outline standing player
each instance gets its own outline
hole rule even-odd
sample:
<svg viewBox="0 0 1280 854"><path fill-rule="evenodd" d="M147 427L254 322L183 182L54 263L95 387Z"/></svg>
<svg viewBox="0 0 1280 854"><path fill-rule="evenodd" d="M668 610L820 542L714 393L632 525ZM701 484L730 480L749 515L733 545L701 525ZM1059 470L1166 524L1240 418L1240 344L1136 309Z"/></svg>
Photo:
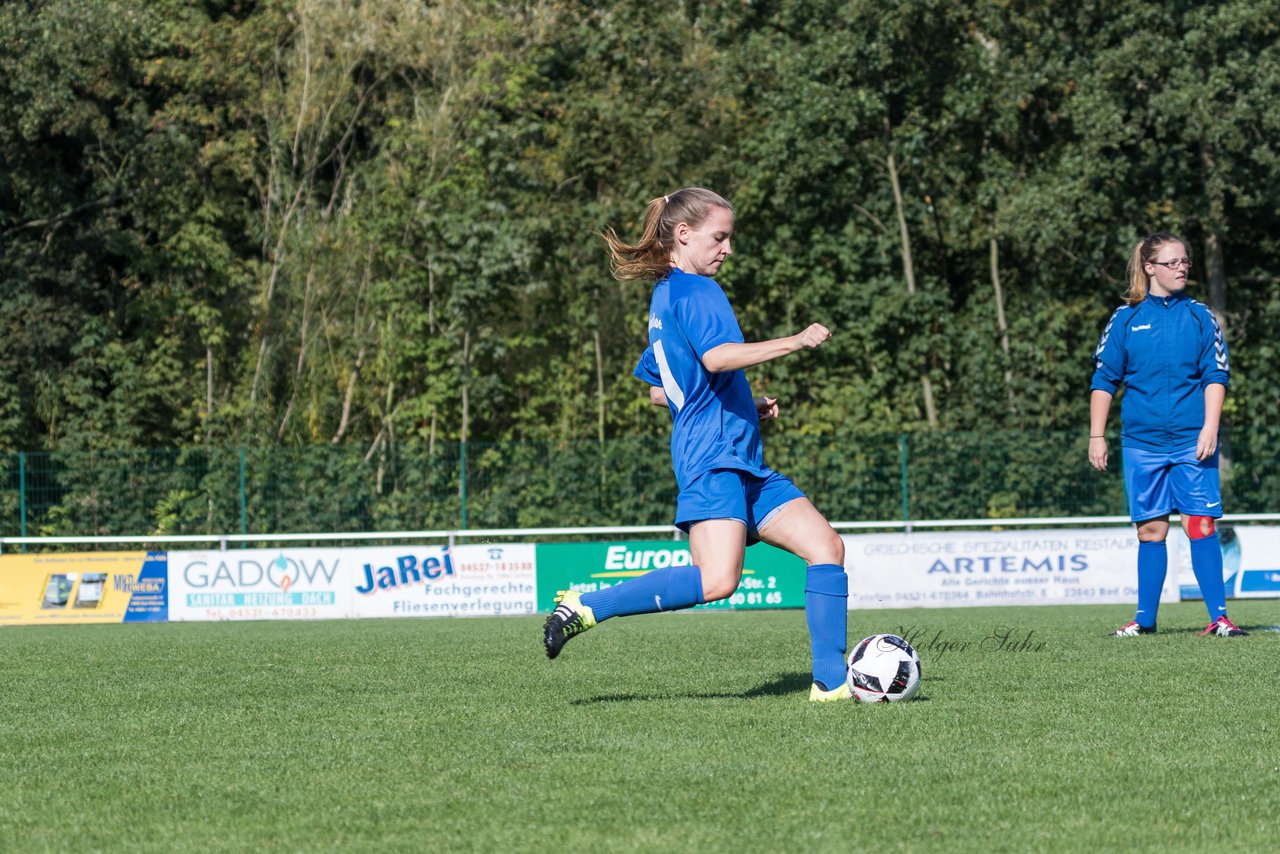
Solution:
<svg viewBox="0 0 1280 854"><path fill-rule="evenodd" d="M1228 352L1220 328L1208 307L1184 294L1191 263L1182 241L1168 232L1149 235L1135 247L1129 266L1129 290L1103 331L1095 353L1095 372L1091 383L1089 461L1099 472L1107 468L1108 450L1104 432L1113 396L1122 383L1126 388L1121 410L1123 470L1130 512L1138 534L1138 601L1135 619L1113 633L1119 638L1155 633L1160 594L1167 571L1167 539L1170 512L1177 510L1190 543L1192 566L1212 622L1200 635L1231 637L1246 635L1226 615L1222 554L1214 522L1223 515L1218 466L1218 429L1229 376Z"/></svg>
<svg viewBox="0 0 1280 854"><path fill-rule="evenodd" d="M605 233L615 278L655 280L648 321L648 345L634 373L650 385L650 402L669 408L673 421L671 456L679 488L675 523L688 533L692 565L663 568L598 592L561 591L543 629L547 657L555 658L570 638L611 617L677 610L729 597L739 585L746 546L758 539L790 551L807 562L805 609L811 644L813 686L811 701L850 699L845 670L848 588L842 539L793 482L764 465L759 422L779 415L776 398L753 397L743 370L800 350L816 348L831 336L827 328L817 322L794 336L746 344L731 306L714 278L729 255L735 220L732 205L718 194L702 188L686 188L649 202L639 243L624 244L611 229Z"/></svg>

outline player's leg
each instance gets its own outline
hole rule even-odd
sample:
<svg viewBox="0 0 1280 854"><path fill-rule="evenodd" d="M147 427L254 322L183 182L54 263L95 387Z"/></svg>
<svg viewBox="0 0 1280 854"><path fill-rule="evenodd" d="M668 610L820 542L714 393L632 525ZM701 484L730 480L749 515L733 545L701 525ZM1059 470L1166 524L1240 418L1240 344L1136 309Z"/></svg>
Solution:
<svg viewBox="0 0 1280 854"><path fill-rule="evenodd" d="M1216 529L1216 520L1222 516L1222 502L1217 453L1204 461L1196 459L1194 446L1177 458L1171 473L1171 484L1174 501L1182 516L1182 526L1189 539L1192 567L1211 622L1201 635L1240 636L1248 634L1237 627L1227 618L1226 597L1221 544Z"/></svg>
<svg viewBox="0 0 1280 854"><path fill-rule="evenodd" d="M575 591L561 591L556 598L557 607L544 623L544 644L549 658L555 658L568 639L610 618L684 609L704 601L701 569L696 564L673 566L651 570L640 576L602 590L581 594ZM731 528L736 526L739 544L746 538L744 523L725 520L715 520ZM740 545L737 560L740 573L742 558ZM713 523L705 522L694 527L695 531Z"/></svg>
<svg viewBox="0 0 1280 854"><path fill-rule="evenodd" d="M1139 542L1137 559L1138 599L1134 619L1114 633L1119 637L1127 637L1155 632L1160 598L1167 574L1168 559L1167 548L1167 538L1170 517L1166 516L1135 523Z"/></svg>
<svg viewBox="0 0 1280 854"><path fill-rule="evenodd" d="M847 619L848 578L844 568L844 543L812 503L783 477L779 479L765 488L763 501L757 502L757 507L775 504L764 514L757 530L761 540L797 555L806 562L805 612L811 643L812 674L814 685L810 697L816 700L847 698L845 655L847 644ZM785 491L788 486L800 497L788 496Z"/></svg>
<svg viewBox="0 0 1280 854"><path fill-rule="evenodd" d="M745 523L737 519L708 519L688 524L691 564L655 569L617 585L581 596L582 603L591 609L597 622L616 617L678 610L726 598L736 590L742 572L746 533Z"/></svg>
<svg viewBox="0 0 1280 854"><path fill-rule="evenodd" d="M709 519L690 524L689 539L692 564L700 571L702 601L713 602L727 598L734 593L740 583L746 545L746 525L744 521L735 518Z"/></svg>
<svg viewBox="0 0 1280 854"><path fill-rule="evenodd" d="M593 609L596 619L682 609L704 602L727 598L736 588L741 574L746 535L746 489L743 473L733 470L714 470L700 476L678 495L676 523L689 533L691 564L652 570L627 582L582 596L583 604Z"/></svg>
<svg viewBox="0 0 1280 854"><path fill-rule="evenodd" d="M1138 601L1134 619L1113 633L1116 637L1129 637L1155 632L1160 596L1167 574L1168 558L1166 541L1169 528L1169 514L1172 507L1166 454L1125 447L1123 451L1124 478L1131 517L1134 521L1138 540L1137 573Z"/></svg>
<svg viewBox="0 0 1280 854"><path fill-rule="evenodd" d="M677 508L677 524L689 530L692 564L660 568L616 585L592 592L561 591L556 598L557 607L544 623L544 644L548 657L556 658L567 640L609 618L684 609L703 602L726 597L735 589L741 572L746 533L746 498L741 473L733 471L711 471L680 492ZM704 594L704 570L711 590Z"/></svg>
<svg viewBox="0 0 1280 854"><path fill-rule="evenodd" d="M1201 634L1227 637L1247 635L1245 631L1235 626L1227 616L1225 584L1223 574L1223 561L1220 541L1217 534L1215 517L1192 513L1182 515L1183 528L1189 539L1192 567L1211 622Z"/></svg>

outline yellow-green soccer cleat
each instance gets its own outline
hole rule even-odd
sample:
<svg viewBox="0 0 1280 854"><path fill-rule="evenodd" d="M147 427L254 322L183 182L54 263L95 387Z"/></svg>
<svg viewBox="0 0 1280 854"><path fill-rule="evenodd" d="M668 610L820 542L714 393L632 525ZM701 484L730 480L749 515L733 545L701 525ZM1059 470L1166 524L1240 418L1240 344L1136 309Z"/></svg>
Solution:
<svg viewBox="0 0 1280 854"><path fill-rule="evenodd" d="M813 683L811 687L809 698L811 702L830 702L842 700L852 700L853 696L850 688L847 682L843 682L836 688L828 691L821 688L817 683Z"/></svg>
<svg viewBox="0 0 1280 854"><path fill-rule="evenodd" d="M595 626L597 622L592 610L581 603L581 595L576 591L568 590L559 592L555 598L556 608L544 623L544 646L549 659L555 659L570 638Z"/></svg>

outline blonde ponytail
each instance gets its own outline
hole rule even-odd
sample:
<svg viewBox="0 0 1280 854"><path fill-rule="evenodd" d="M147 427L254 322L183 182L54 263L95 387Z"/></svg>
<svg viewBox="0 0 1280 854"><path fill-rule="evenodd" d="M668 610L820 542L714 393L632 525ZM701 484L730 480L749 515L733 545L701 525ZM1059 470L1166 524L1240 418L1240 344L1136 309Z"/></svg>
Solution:
<svg viewBox="0 0 1280 854"><path fill-rule="evenodd" d="M1136 306L1147 297L1150 277L1145 271L1145 265L1153 261L1161 248L1165 245L1173 242L1184 243L1181 239L1169 232L1158 232L1147 236L1136 244L1128 263L1127 276L1129 286L1122 299L1130 306Z"/></svg>
<svg viewBox="0 0 1280 854"><path fill-rule="evenodd" d="M720 195L704 188L690 187L653 199L647 204L640 239L632 245L623 241L611 227L606 227L601 235L608 247L612 275L619 280L647 279L655 281L665 276L671 269L671 254L674 249L674 230L679 223L683 222L695 228L704 222L714 208L721 208L733 212L733 206Z"/></svg>

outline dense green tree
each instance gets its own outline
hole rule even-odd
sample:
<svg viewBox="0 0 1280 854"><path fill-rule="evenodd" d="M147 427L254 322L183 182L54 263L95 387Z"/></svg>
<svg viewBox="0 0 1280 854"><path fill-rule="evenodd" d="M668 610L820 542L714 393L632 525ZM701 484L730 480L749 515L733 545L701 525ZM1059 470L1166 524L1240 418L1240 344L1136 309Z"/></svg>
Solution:
<svg viewBox="0 0 1280 854"><path fill-rule="evenodd" d="M240 76L197 56L217 29L218 4L67 2L10 5L0 9L0 150L4 166L0 173L0 284L4 293L0 386L6 390L0 446L34 448L172 444L192 441L209 406L203 366L236 335L237 307L247 282L244 229L249 211L243 201L245 152L238 149L233 116L243 96Z"/></svg>
<svg viewBox="0 0 1280 854"><path fill-rule="evenodd" d="M782 455L820 439L866 449L841 471L892 464L903 434L942 455L949 436L1081 428L1095 336L1124 288L1124 265L1136 239L1157 228L1184 233L1197 261L1192 290L1222 317L1235 360L1226 424L1261 431L1280 415L1273 377L1280 318L1277 296L1280 64L1278 0L948 3L943 0L740 0L411 2L54 0L0 6L0 430L0 450L339 445L345 467L366 467L376 485L364 499L380 519L413 510L401 490L462 491L464 440L477 449L475 489L497 489L509 460L490 443L524 439L563 457L585 502L641 489L618 478L668 432L631 373L643 345L648 284L612 281L599 231L607 225L635 237L646 201L685 184L710 185L736 202L735 254L721 278L751 339L785 336L818 319L836 331L827 347L752 370L756 388L784 399L784 420L768 426ZM226 518L189 485L164 498L165 520ZM990 512L1010 512L1055 488L1032 484L990 496ZM221 458L206 477L232 478ZM335 482L358 476L314 466Z"/></svg>

